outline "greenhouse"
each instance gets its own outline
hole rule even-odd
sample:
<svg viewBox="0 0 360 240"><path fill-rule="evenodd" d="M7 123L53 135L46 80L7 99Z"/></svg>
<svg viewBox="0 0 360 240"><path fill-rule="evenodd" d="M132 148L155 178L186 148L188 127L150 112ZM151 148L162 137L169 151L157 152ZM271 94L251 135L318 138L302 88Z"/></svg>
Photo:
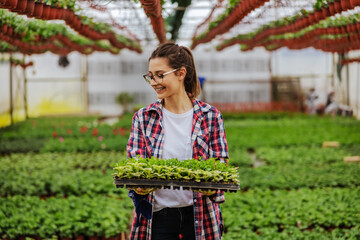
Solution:
<svg viewBox="0 0 360 240"><path fill-rule="evenodd" d="M0 0L0 239L107 240L144 239L249 240L360 239L360 0L354 0L113 0L79 1L71 0Z"/></svg>

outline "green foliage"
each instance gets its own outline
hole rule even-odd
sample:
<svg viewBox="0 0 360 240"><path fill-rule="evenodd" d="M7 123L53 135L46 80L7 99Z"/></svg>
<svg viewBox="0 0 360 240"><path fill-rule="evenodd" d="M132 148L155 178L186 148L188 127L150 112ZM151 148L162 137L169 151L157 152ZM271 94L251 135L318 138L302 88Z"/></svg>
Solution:
<svg viewBox="0 0 360 240"><path fill-rule="evenodd" d="M120 192L114 186L109 176L111 173L111 166L120 159L125 157L124 153L110 152L100 152L96 153L86 153L82 154L58 153L34 154L13 154L9 156L0 157L0 196L15 195L40 196L68 196L72 195L79 196L84 194L89 195L94 195L99 194L110 195Z"/></svg>
<svg viewBox="0 0 360 240"><path fill-rule="evenodd" d="M321 146L324 141L339 141L341 146L351 146L360 144L360 139L358 134L360 130L360 122L353 118L336 118L324 117L294 116L289 118L269 119L254 119L250 118L239 121L230 119L225 122L225 126L229 148L230 151L241 148L276 147L307 146L307 147L316 146Z"/></svg>
<svg viewBox="0 0 360 240"><path fill-rule="evenodd" d="M266 165L254 168L240 168L239 172L242 190L252 189L254 187L266 189L295 189L305 187L315 188L322 187L351 187L360 185L360 165L353 165L345 163L342 160L338 163L327 164L315 163L311 165L307 164L301 165L301 163L297 164L287 164L272 166L274 165Z"/></svg>
<svg viewBox="0 0 360 240"><path fill-rule="evenodd" d="M246 192L246 194L226 194L226 201L223 206L223 214L226 225L226 231L230 234L225 234L224 239L327 239L326 236L333 236L344 237L346 231L353 237L345 239L353 239L360 234L360 208L357 202L360 196L360 187L355 188L339 189L335 188L311 189L305 188L291 191L279 190L273 191L262 189L253 189ZM313 237L318 236L322 238L306 238L306 236L312 237L311 232L306 232L313 229L315 230ZM326 231L335 228L340 228L334 233ZM245 236L240 236L242 232Z"/></svg>
<svg viewBox="0 0 360 240"><path fill-rule="evenodd" d="M116 97L116 102L121 105L124 109L125 113L129 112L128 111L128 105L132 103L133 103L134 99L134 97L130 94L127 92L123 92L119 93Z"/></svg>
<svg viewBox="0 0 360 240"><path fill-rule="evenodd" d="M99 121L96 117L53 118L47 118L29 119L23 122L20 122L6 128L0 129L0 153L23 152L52 152L56 151L61 152L81 152L104 151L116 150L121 152L125 150L131 125L132 114L128 114L121 117L118 122L113 125L109 125Z"/></svg>
<svg viewBox="0 0 360 240"><path fill-rule="evenodd" d="M123 199L111 198L104 196L94 196L90 197L85 195L80 197L71 196L67 198L47 198L45 201L37 197L23 196L18 196L3 198L0 202L0 236L4 239L16 239L23 236L33 237L49 238L53 236L63 237L88 236L101 236L112 237L121 233L127 231L128 223L132 213L132 205L131 201L124 201ZM126 197L125 193L122 197Z"/></svg>

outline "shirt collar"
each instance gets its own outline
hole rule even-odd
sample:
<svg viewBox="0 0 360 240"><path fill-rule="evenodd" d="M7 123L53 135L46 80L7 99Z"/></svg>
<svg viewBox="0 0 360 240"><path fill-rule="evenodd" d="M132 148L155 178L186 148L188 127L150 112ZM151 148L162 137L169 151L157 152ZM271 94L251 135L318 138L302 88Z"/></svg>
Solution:
<svg viewBox="0 0 360 240"><path fill-rule="evenodd" d="M193 105L194 115L198 117L199 117L210 110L211 106L197 99L194 99L193 101ZM155 103L151 104L150 107L145 110L146 111L155 111L160 115L158 116L162 116L162 110L163 106L162 101L161 99L158 99Z"/></svg>

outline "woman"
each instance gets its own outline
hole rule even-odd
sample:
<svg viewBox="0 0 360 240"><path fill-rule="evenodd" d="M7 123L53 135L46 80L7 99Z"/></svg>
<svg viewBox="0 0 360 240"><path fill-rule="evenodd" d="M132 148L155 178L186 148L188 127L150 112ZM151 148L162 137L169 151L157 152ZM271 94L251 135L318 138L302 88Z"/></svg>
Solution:
<svg viewBox="0 0 360 240"><path fill-rule="evenodd" d="M228 150L223 121L221 114L217 109L195 98L200 94L200 85L197 77L194 60L191 52L188 48L172 43L166 43L159 46L152 54L149 59L149 71L144 77L146 81L155 91L158 98L156 102L141 109L134 114L131 132L127 148L128 158L145 158L154 157L164 159L176 158L180 160L195 158L205 160L209 158L214 158L224 161L228 160ZM136 209L130 239L146 240L173 239L183 239L210 240L221 239L223 228L223 222L219 204L225 201L224 195L222 191L194 192L189 190L157 189L135 189L129 191L129 196L133 199Z"/></svg>

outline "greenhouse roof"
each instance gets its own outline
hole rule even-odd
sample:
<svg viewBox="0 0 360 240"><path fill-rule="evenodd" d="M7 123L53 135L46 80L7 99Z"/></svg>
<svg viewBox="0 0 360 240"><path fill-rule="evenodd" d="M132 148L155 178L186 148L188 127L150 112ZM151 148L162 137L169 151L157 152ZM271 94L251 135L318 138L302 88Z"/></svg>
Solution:
<svg viewBox="0 0 360 240"><path fill-rule="evenodd" d="M80 2L85 14L93 17L98 20L111 24L115 22L121 26L124 27L141 41L142 45L151 44L157 44L158 40L155 35L149 18L146 15L141 5L140 1L126 0L95 0L97 1ZM263 25L275 20L294 15L302 9L308 10L312 10L316 0L270 0L260 7L255 9L246 16L237 24L226 33L216 38L223 39L250 32L255 30ZM179 32L178 42L185 45L190 46L195 33L200 33L206 30L209 22L214 20L226 10L229 1L215 0L192 0L190 5L186 9ZM162 15L165 21L174 14L176 10L186 8L178 7L178 3L171 3L171 1L164 1ZM170 30L171 26L167 25L167 39L171 38Z"/></svg>
<svg viewBox="0 0 360 240"><path fill-rule="evenodd" d="M27 54L41 53L48 51L61 55L66 55L72 51L78 51L84 54L90 54L95 51L106 51L116 54L122 49L126 48L139 53L149 46L153 46L167 41L173 41L191 48L215 49L219 51L235 44L240 44L243 51L251 50L257 47L264 47L268 52L284 47L291 49L301 49L311 47L328 52L343 53L360 48L355 44L359 37L356 24L360 24L360 18L358 14L360 7L360 2L347 0L336 1L324 0L175 0L168 1L152 0L97 0L93 1L57 0L43 0L35 3L27 0L25 7L19 4L15 5L4 4L0 6L8 10L0 10L0 17L3 34L0 44L0 52L21 52ZM46 20L63 20L56 26L53 21L39 21L39 19ZM30 20L24 22L26 14ZM38 32L38 25L44 30ZM68 27L64 29L64 21ZM342 45L337 44L341 39Z"/></svg>

